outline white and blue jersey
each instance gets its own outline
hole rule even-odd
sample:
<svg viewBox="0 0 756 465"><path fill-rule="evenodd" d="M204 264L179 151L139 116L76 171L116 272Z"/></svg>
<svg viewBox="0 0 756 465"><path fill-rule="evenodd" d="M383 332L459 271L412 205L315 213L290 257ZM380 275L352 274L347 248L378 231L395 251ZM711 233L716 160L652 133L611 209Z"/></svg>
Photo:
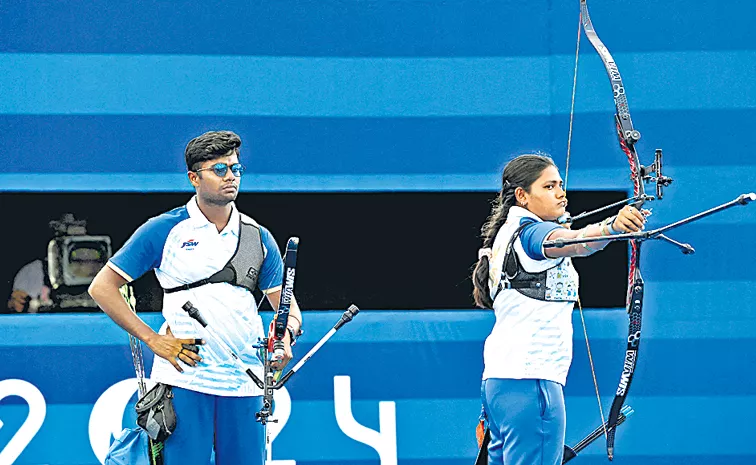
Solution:
<svg viewBox="0 0 756 465"><path fill-rule="evenodd" d="M151 378L155 381L203 393L226 396L250 396L263 394L252 381L181 307L190 300L201 312L207 322L257 375L262 379L262 365L253 346L265 333L253 294L247 289L227 283L213 283L190 289L164 294L162 313L166 321L160 331L164 335L167 324L176 338L202 338L207 343L199 349L203 360L194 367L182 364L183 373L178 372L167 360L155 356ZM209 277L223 268L235 253L239 238L240 214L233 203L230 221L221 232L201 213L194 196L187 204L153 218L142 225L107 264L129 282L153 269L162 288L168 289L195 282ZM283 264L277 244L268 230L261 226L260 230L263 247L264 259L258 279L258 287L266 294L282 289ZM254 221L245 216L245 221Z"/></svg>
<svg viewBox="0 0 756 465"><path fill-rule="evenodd" d="M514 250L524 270L530 273L537 273L558 267L560 273L565 274L572 290L576 293L578 286L578 276L569 258L549 259L544 255L543 242L550 232L562 226L544 221L526 209L514 205L509 211L507 219L498 232L493 245L489 269L489 283L496 320L491 333L486 340L484 350L484 368L483 379L499 378L504 379L539 379L553 381L564 386L572 357L572 312L575 302L538 300L522 294L515 289L504 289L497 293L507 247L517 228L524 222L532 223L524 228L514 245Z"/></svg>

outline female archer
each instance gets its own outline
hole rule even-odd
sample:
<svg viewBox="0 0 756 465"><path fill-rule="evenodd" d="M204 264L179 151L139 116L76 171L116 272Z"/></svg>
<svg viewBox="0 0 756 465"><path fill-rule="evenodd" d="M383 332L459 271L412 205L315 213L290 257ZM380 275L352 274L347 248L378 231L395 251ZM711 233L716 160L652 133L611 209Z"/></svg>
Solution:
<svg viewBox="0 0 756 465"><path fill-rule="evenodd" d="M482 230L483 244L473 276L475 301L478 306L495 310L495 324L485 343L482 400L491 435L488 450L488 463L500 465L561 465L565 434L566 420L563 390L572 357L572 311L578 296L578 276L571 262L571 257L588 256L604 248L609 242L600 238L611 235L642 230L646 221L643 213L631 206L624 206L617 215L578 230L567 229L555 222L566 212L567 201L560 173L551 158L538 155L522 155L509 162L503 170L501 191ZM596 240L580 244L544 249L544 241L559 239L583 238Z"/></svg>

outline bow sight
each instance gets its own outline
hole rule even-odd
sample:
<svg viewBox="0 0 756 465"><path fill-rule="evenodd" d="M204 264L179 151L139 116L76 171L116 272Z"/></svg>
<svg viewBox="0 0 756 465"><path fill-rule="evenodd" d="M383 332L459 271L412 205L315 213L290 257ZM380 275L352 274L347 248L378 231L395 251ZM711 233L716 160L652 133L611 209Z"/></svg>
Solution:
<svg viewBox="0 0 756 465"><path fill-rule="evenodd" d="M674 180L670 177L662 175L662 149L655 149L655 159L652 165L648 166L641 166L640 176L643 181L650 184L652 182L656 184L656 196L660 201L663 197L663 188L669 186ZM653 200L653 196L652 198L649 200Z"/></svg>

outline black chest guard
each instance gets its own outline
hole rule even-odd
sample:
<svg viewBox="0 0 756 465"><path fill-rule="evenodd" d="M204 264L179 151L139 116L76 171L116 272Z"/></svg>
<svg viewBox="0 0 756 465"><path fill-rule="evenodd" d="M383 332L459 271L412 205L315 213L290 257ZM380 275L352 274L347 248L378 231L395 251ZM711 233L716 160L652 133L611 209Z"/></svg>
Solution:
<svg viewBox="0 0 756 465"><path fill-rule="evenodd" d="M515 231L507 247L503 263L501 279L494 298L504 289L514 289L525 296L542 301L573 302L577 300L577 283L576 274L572 266L571 261L564 258L556 265L546 270L535 273L530 273L524 269L514 249L515 242L524 228L531 223L526 223L519 226Z"/></svg>
<svg viewBox="0 0 756 465"><path fill-rule="evenodd" d="M165 293L169 293L196 288L210 283L226 283L245 288L253 292L257 285L258 278L264 259L264 252L259 224L244 219L244 215L240 215L240 224L238 241L235 253L222 269L209 277L196 282L164 290Z"/></svg>

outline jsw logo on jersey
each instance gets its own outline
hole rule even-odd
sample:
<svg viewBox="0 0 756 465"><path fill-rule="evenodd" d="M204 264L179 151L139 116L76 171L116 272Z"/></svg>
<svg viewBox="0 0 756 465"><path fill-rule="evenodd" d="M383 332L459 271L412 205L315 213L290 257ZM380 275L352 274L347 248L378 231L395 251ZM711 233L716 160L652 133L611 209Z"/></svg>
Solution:
<svg viewBox="0 0 756 465"><path fill-rule="evenodd" d="M192 250L198 245L198 241L196 241L193 239L188 239L188 240L182 243L181 248L186 248L186 250Z"/></svg>

